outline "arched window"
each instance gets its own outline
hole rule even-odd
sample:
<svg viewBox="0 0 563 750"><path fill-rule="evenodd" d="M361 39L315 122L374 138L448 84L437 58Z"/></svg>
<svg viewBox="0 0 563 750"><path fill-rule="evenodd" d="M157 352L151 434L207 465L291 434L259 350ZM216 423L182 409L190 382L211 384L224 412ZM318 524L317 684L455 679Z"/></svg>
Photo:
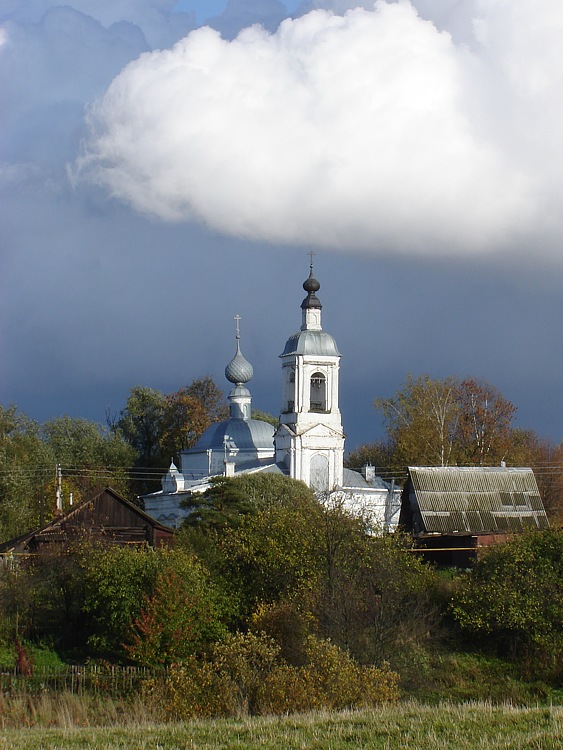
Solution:
<svg viewBox="0 0 563 750"><path fill-rule="evenodd" d="M286 373L282 411L286 413L293 412L295 407L295 369L291 366Z"/></svg>
<svg viewBox="0 0 563 750"><path fill-rule="evenodd" d="M311 376L310 385L310 412L324 412L327 410L326 397L326 378L322 372L316 372Z"/></svg>
<svg viewBox="0 0 563 750"><path fill-rule="evenodd" d="M317 454L312 457L310 467L310 481L313 489L318 492L327 492L329 489L329 464L328 459L325 455Z"/></svg>

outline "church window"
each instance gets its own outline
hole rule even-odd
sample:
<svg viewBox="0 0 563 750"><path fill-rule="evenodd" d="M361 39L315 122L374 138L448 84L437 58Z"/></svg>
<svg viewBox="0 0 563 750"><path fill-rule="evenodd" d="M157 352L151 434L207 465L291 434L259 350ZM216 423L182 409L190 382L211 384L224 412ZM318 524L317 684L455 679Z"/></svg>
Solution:
<svg viewBox="0 0 563 750"><path fill-rule="evenodd" d="M318 492L327 492L329 489L329 464L327 456L321 454L317 454L312 457L310 467L310 482L313 489Z"/></svg>
<svg viewBox="0 0 563 750"><path fill-rule="evenodd" d="M287 373L285 381L284 393L283 410L286 413L293 412L295 407L295 370L292 366Z"/></svg>
<svg viewBox="0 0 563 750"><path fill-rule="evenodd" d="M325 412L327 408L326 401L326 380L325 375L319 372L315 372L312 376L310 382L310 412Z"/></svg>

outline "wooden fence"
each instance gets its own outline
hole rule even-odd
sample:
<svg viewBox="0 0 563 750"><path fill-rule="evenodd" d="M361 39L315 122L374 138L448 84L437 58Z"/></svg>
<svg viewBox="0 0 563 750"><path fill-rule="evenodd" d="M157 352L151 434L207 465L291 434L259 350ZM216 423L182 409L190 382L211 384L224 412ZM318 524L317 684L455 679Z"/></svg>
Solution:
<svg viewBox="0 0 563 750"><path fill-rule="evenodd" d="M121 696L131 694L140 690L143 681L153 678L162 678L166 676L166 670L141 667L126 667L114 665L92 665L70 666L59 667L35 667L31 676L20 675L15 669L8 670L0 668L0 693L23 693L30 694L68 692L79 694L84 693Z"/></svg>

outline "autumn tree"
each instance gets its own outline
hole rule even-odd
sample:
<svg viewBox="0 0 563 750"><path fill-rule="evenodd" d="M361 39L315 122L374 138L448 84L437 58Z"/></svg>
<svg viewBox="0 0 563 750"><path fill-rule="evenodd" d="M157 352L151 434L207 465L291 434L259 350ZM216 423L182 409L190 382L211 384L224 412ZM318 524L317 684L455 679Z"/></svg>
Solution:
<svg viewBox="0 0 563 750"><path fill-rule="evenodd" d="M228 409L223 392L209 375L193 380L191 384L184 389L188 395L198 400L207 417L209 423L220 421L227 418L228 414Z"/></svg>
<svg viewBox="0 0 563 750"><path fill-rule="evenodd" d="M511 425L517 408L492 385L472 378L463 380L451 377L436 381L425 375L415 378L409 375L404 384L392 398L376 399L375 405L383 414L387 431L387 439L373 446L376 450L370 452L368 445L359 449L350 458L356 460L372 453L381 459L388 458L388 470L395 476L404 473L407 466L412 465L496 464L515 455L521 443L518 433Z"/></svg>
<svg viewBox="0 0 563 750"><path fill-rule="evenodd" d="M441 380L432 380L427 374L416 378L409 374L403 387L398 390L394 397L387 399L377 399L374 406L383 413L389 439L393 447L394 462L405 467L410 463L437 465L445 466L451 463L459 422L459 405L457 399L458 384L454 377Z"/></svg>
<svg viewBox="0 0 563 750"><path fill-rule="evenodd" d="M393 442L389 437L372 443L361 445L346 454L344 463L346 467L358 471L363 467L367 465L375 467L378 474L384 478L390 480L399 476L403 470L401 466L396 463L395 446Z"/></svg>
<svg viewBox="0 0 563 750"><path fill-rule="evenodd" d="M555 525L560 525L563 518L563 445L554 445L548 440L540 438L533 430L513 429L511 443L506 459L513 465L528 466L533 469L544 506L551 522Z"/></svg>
<svg viewBox="0 0 563 750"><path fill-rule="evenodd" d="M162 452L171 456L175 455L181 450L193 447L204 431L212 423L226 418L228 411L222 391L218 388L210 376L194 380L190 385L185 386L176 392L166 396L164 403L160 440Z"/></svg>
<svg viewBox="0 0 563 750"><path fill-rule="evenodd" d="M213 422L225 418L227 411L224 396L209 375L195 380L173 393L166 395L152 388L137 386L132 389L126 404L118 419L109 420L113 430L119 430L136 452L135 466L150 475L150 469L164 469L173 457L182 450L193 447L205 429ZM150 482L157 479L156 475L153 479L137 480L136 488L139 495L154 489Z"/></svg>
<svg viewBox="0 0 563 750"><path fill-rule="evenodd" d="M511 423L517 408L493 386L485 382L472 379L465 379L458 384L454 395L458 409L457 428L455 438L457 458L458 462L477 465L488 463L497 463L506 458L511 448L514 434Z"/></svg>
<svg viewBox="0 0 563 750"><path fill-rule="evenodd" d="M179 451L193 447L203 432L210 424L209 417L201 402L189 393L187 388L183 388L165 398L164 411L162 420L160 440L161 454L172 456L176 455Z"/></svg>

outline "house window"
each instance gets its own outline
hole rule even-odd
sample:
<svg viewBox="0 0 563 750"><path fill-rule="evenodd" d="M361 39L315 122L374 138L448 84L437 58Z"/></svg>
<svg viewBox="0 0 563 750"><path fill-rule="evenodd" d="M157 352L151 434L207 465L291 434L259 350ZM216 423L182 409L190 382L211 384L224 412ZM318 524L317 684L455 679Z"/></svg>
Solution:
<svg viewBox="0 0 563 750"><path fill-rule="evenodd" d="M310 412L325 412L327 408L326 401L326 379L323 373L317 372L311 376L310 385Z"/></svg>

